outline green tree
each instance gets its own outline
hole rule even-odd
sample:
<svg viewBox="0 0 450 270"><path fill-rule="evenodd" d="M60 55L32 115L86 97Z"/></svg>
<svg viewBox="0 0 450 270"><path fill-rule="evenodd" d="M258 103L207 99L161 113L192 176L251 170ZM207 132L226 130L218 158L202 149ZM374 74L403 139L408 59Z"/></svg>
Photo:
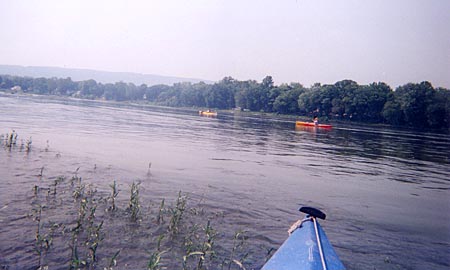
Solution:
<svg viewBox="0 0 450 270"><path fill-rule="evenodd" d="M96 96L98 86L96 81L91 79L91 80L82 81L78 84L79 94L82 97L92 99Z"/></svg>
<svg viewBox="0 0 450 270"><path fill-rule="evenodd" d="M403 113L402 113L400 104L397 102L392 98L386 102L384 106L382 111L382 115L386 121L388 123L394 125L400 125L404 123L403 117Z"/></svg>
<svg viewBox="0 0 450 270"><path fill-rule="evenodd" d="M434 90L432 86L429 82L423 82L419 84L410 83L403 86L398 87L395 92L395 96L397 101L400 105L401 110L406 124L414 127L423 128L428 126L427 115L427 107L433 101Z"/></svg>
<svg viewBox="0 0 450 270"><path fill-rule="evenodd" d="M450 90L442 88L437 88L434 93L432 102L427 107L427 112L426 110L427 118L427 122L429 127L436 128L450 128Z"/></svg>
<svg viewBox="0 0 450 270"><path fill-rule="evenodd" d="M291 84L291 86L283 85L279 87L280 93L276 98L273 105L273 111L283 114L295 114L299 112L299 106L298 102L299 96L306 90L299 84Z"/></svg>
<svg viewBox="0 0 450 270"><path fill-rule="evenodd" d="M48 89L48 85L47 81L49 81L45 78L40 77L42 78L37 78L33 80L33 83L32 88L34 93L39 94L46 94L49 92Z"/></svg>
<svg viewBox="0 0 450 270"><path fill-rule="evenodd" d="M145 92L145 100L152 102L158 101L157 100L158 98L161 93L168 91L171 87L167 85L164 85L160 84L158 85L154 85L147 88Z"/></svg>
<svg viewBox="0 0 450 270"><path fill-rule="evenodd" d="M67 95L71 95L76 92L78 88L77 83L73 82L70 77L66 78L61 78L57 80L57 87L56 94L65 96Z"/></svg>

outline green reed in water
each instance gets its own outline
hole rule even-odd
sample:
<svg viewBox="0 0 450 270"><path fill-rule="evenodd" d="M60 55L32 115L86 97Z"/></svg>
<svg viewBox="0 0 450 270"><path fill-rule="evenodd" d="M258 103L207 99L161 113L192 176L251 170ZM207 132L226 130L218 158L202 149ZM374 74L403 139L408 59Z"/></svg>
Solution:
<svg viewBox="0 0 450 270"><path fill-rule="evenodd" d="M18 134L17 134L14 129L11 133L3 134L0 135L0 144L4 146L6 148L10 150L12 150L16 145L17 147ZM26 154L30 153L31 149L32 142L32 138L30 136L29 140L28 138L24 144L23 140L22 139L19 149L21 152L25 148Z"/></svg>
<svg viewBox="0 0 450 270"><path fill-rule="evenodd" d="M158 213L157 219L157 223L158 225L162 223L160 222L164 222L164 209L165 199L162 199L161 202Z"/></svg>
<svg viewBox="0 0 450 270"><path fill-rule="evenodd" d="M46 252L49 250L53 240L50 234L44 234L42 231L42 222L41 224L42 210L43 209L42 205L39 205L37 210L36 208L36 214L35 219L37 222L37 226L35 238L35 249L38 255L38 264L39 268L42 267L43 263L43 258Z"/></svg>
<svg viewBox="0 0 450 270"><path fill-rule="evenodd" d="M137 183L133 182L131 186L130 195L130 199L128 209L130 210L131 214L131 218L133 221L137 221L139 218L140 211L139 194L139 183Z"/></svg>
<svg viewBox="0 0 450 270"><path fill-rule="evenodd" d="M5 146L10 149L14 146L16 145L17 141L18 134L17 134L14 129L11 133L6 134L6 137Z"/></svg>
<svg viewBox="0 0 450 270"><path fill-rule="evenodd" d="M117 210L116 203L116 199L119 193L119 190L118 192L116 181L114 180L113 184L110 185L110 186L112 190L110 197L111 203L110 211L115 211Z"/></svg>
<svg viewBox="0 0 450 270"><path fill-rule="evenodd" d="M28 154L31 150L32 139L31 137L26 141L25 145L25 149Z"/></svg>
<svg viewBox="0 0 450 270"><path fill-rule="evenodd" d="M181 191L179 191L175 206L170 209L171 218L169 224L169 231L173 234L177 234L179 230L179 225L180 223L186 208L187 196L182 195Z"/></svg>
<svg viewBox="0 0 450 270"><path fill-rule="evenodd" d="M204 228L205 238L200 248L198 261L197 264L197 269L202 269L205 262L208 258L208 256L211 260L215 253L214 250L214 244L215 238L217 234L215 230L213 229L211 225L210 220L209 221L208 219L207 224Z"/></svg>

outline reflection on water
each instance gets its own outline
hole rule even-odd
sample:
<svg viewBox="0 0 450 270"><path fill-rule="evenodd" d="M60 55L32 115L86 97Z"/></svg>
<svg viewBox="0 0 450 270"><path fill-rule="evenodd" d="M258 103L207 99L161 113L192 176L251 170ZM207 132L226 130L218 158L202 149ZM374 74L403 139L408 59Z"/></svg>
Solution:
<svg viewBox="0 0 450 270"><path fill-rule="evenodd" d="M270 116L222 112L215 118L200 117L197 110L178 109L80 100L64 100L34 97L2 96L0 100L0 132L4 134L14 129L22 136L32 136L34 146L44 148L48 139L51 153L31 160L9 162L10 158L6 152L0 153L2 174L21 179L21 183L0 183L1 205L10 205L14 198L3 194L21 194L18 189L29 188L34 179L28 175L44 166L55 175L70 174L78 167L99 186L107 187L113 178L119 178L127 184L137 178L145 178L150 162L152 179L147 188L154 193L176 192L180 190L197 194L202 193L207 198L206 207L229 214L229 229L234 231L236 225L244 226L264 244L276 247L286 238L285 231L297 217L298 204L311 204L323 209L331 219L322 224L348 269L447 269L449 265L448 251L450 247L450 206L449 191L450 139L448 134L422 132L365 125L336 124L329 130L295 128L295 121ZM99 168L116 168L116 171L105 169L103 176L92 177L94 163ZM10 235L11 231L1 230L0 241ZM9 219L0 212L0 225ZM54 160L55 153L59 153L64 159Z"/></svg>

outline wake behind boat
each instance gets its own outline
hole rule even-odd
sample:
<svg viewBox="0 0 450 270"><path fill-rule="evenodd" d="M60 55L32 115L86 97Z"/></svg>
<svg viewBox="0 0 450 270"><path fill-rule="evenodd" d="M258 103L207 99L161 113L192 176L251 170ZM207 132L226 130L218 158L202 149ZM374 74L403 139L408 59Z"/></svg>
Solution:
<svg viewBox="0 0 450 270"><path fill-rule="evenodd" d="M338 257L316 218L325 219L326 215L318 209L307 207L302 207L299 211L306 213L306 217L302 220L297 221L289 230L289 236L277 251L262 268L261 270L345 270L344 266Z"/></svg>

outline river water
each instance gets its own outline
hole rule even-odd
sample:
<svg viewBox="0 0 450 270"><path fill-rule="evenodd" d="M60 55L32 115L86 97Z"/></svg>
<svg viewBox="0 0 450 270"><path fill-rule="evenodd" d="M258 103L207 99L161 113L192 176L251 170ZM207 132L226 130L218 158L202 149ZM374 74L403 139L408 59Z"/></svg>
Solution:
<svg viewBox="0 0 450 270"><path fill-rule="evenodd" d="M28 269L34 235L29 239L15 236L26 230L29 220L23 217L29 212L32 189L39 175L71 175L75 172L84 177L106 193L111 182L117 179L123 195L131 182L138 179L142 184L141 199L144 203L154 197L173 197L180 190L201 199L207 211L221 213L224 232L243 230L248 232L248 248L254 251L246 265L247 269L258 269L264 262L266 254L257 255L257 251L278 247L287 236L286 229L302 215L297 211L300 205L316 206L327 213L327 219L320 222L347 269L450 269L450 137L448 133L429 132L365 125L335 123L332 130L296 129L293 119L238 112L224 112L213 118L199 116L195 110L166 108L95 101L58 99L46 97L3 95L0 99L0 135L16 131L20 139L32 138L32 151L27 155L0 150L0 238L1 266L10 269ZM126 252L122 251L121 260L127 263Z"/></svg>

